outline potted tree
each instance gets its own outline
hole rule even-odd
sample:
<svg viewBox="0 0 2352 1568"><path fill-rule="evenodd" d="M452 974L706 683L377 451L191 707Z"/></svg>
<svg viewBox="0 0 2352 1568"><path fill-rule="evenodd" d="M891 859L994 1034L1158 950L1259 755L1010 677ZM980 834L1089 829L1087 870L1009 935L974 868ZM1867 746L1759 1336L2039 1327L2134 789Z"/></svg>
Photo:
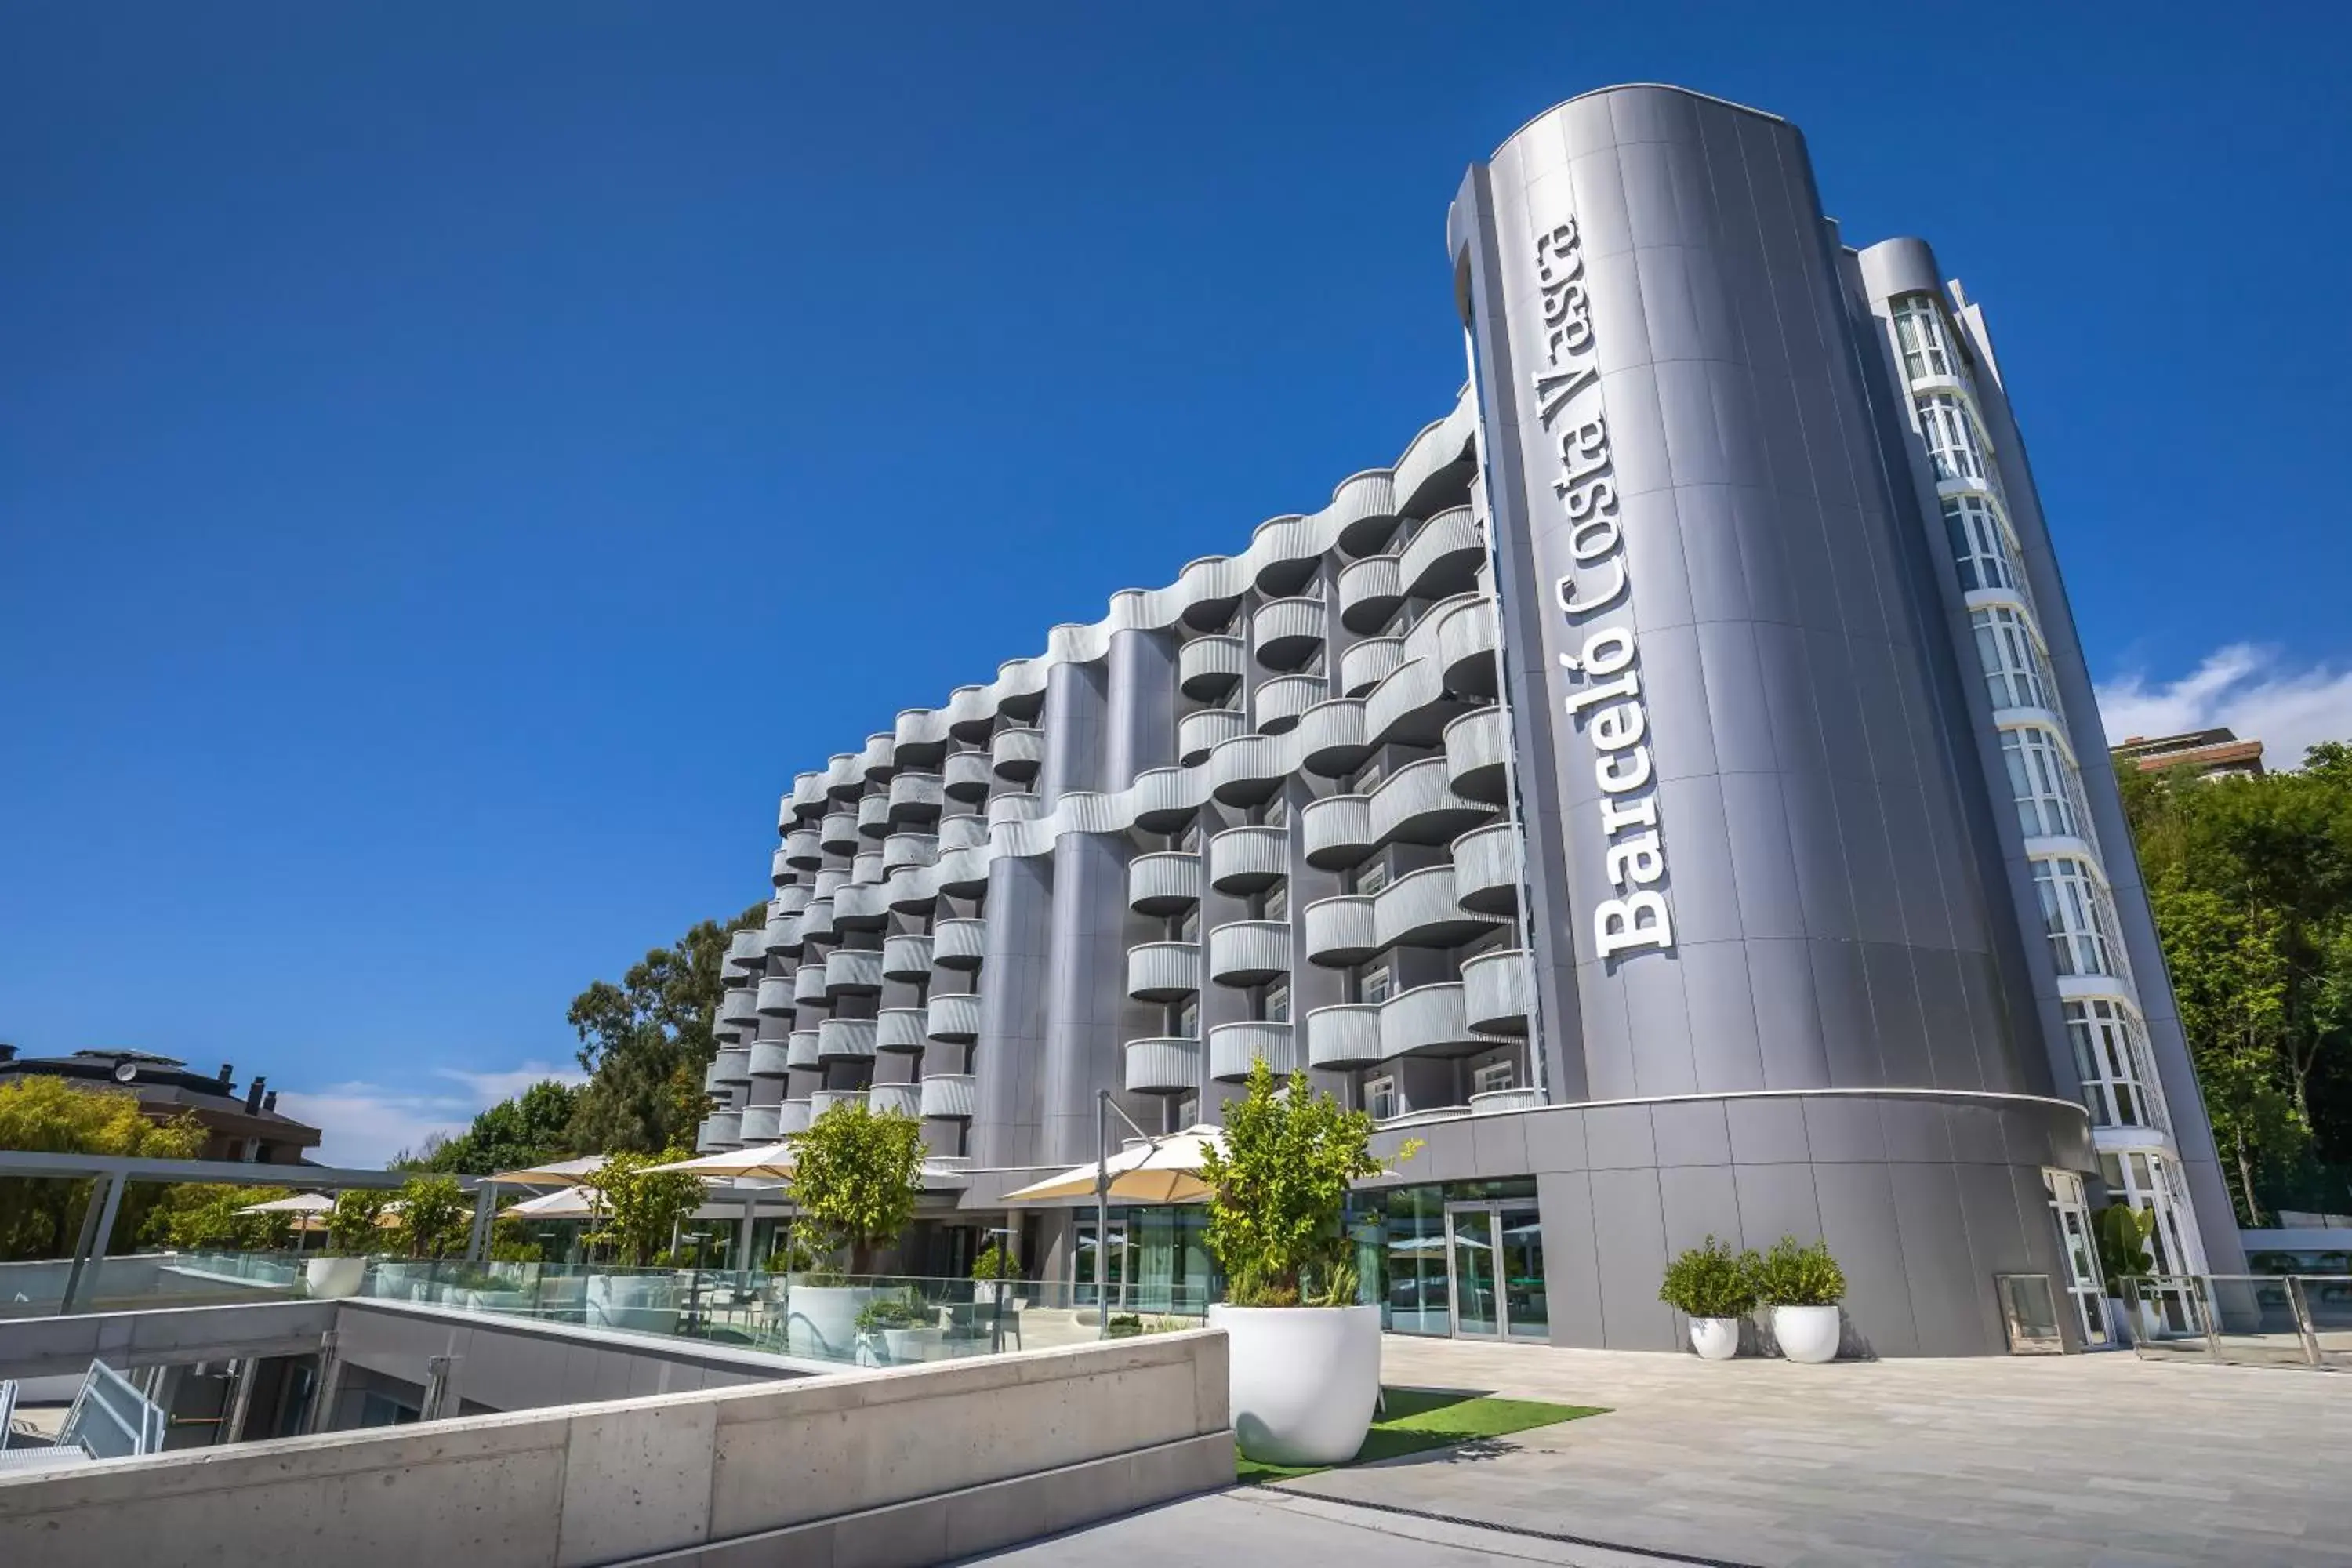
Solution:
<svg viewBox="0 0 2352 1568"><path fill-rule="evenodd" d="M1226 1107L1222 1143L1204 1153L1202 1175L1211 1189L1205 1240L1228 1279L1227 1300L1209 1307L1208 1321L1229 1337L1230 1406L1238 1446L1253 1460L1281 1465L1333 1465L1354 1458L1368 1431L1380 1389L1380 1309L1356 1303L1358 1279L1341 1221L1349 1184L1381 1169L1369 1152L1371 1120L1312 1089L1304 1072L1295 1073L1282 1089L1263 1058L1253 1068L1245 1095Z"/></svg>
<svg viewBox="0 0 2352 1568"><path fill-rule="evenodd" d="M1845 1289L1845 1279L1823 1240L1802 1246L1791 1236L1784 1236L1753 1268L1756 1298L1771 1307L1771 1331L1784 1357L1795 1363L1818 1363L1834 1360L1839 1347L1842 1323L1839 1305Z"/></svg>
<svg viewBox="0 0 2352 1568"><path fill-rule="evenodd" d="M992 1242L975 1258L971 1272L974 1303L984 1305L994 1303L1008 1289L1007 1282L1020 1279L1018 1267L1001 1243Z"/></svg>
<svg viewBox="0 0 2352 1568"><path fill-rule="evenodd" d="M833 1267L812 1271L792 1285L787 1302L787 1341L791 1352L831 1360L851 1360L856 1353L858 1319L878 1294L870 1282L876 1252L894 1242L912 1217L920 1189L923 1147L919 1120L894 1111L876 1114L862 1101L837 1101L794 1140L793 1196L803 1228L833 1257ZM837 1271L842 1256L846 1255L847 1277Z"/></svg>
<svg viewBox="0 0 2352 1568"><path fill-rule="evenodd" d="M2137 1314L2127 1311L2125 1300L2126 1281L2148 1279L2152 1272L2148 1244L2157 1219L2154 1213L2118 1200L2100 1210L2093 1224L2101 1270L2108 1289L2107 1308L2113 1332L2126 1343L2140 1343L2153 1338L2157 1321L2153 1307L2144 1297L2137 1303Z"/></svg>
<svg viewBox="0 0 2352 1568"><path fill-rule="evenodd" d="M1659 1293L1660 1300L1685 1315L1694 1351L1703 1359L1720 1360L1735 1358L1738 1349L1740 1321L1756 1305L1755 1272L1761 1261L1752 1250L1737 1255L1710 1233L1701 1246L1685 1250L1668 1266Z"/></svg>
<svg viewBox="0 0 2352 1568"><path fill-rule="evenodd" d="M472 1206L452 1176L413 1174L401 1188L393 1235L394 1246L422 1268L409 1279L418 1299L432 1299L447 1289L440 1261L463 1250ZM441 1299L463 1304L444 1293Z"/></svg>
<svg viewBox="0 0 2352 1568"><path fill-rule="evenodd" d="M602 1222L586 1238L592 1246L610 1249L614 1262L635 1272L590 1274L585 1284L585 1320L590 1325L669 1334L677 1327L677 1281L673 1272L650 1270L679 1224L703 1204L706 1195L701 1179L690 1173L656 1171L648 1168L692 1157L675 1149L656 1156L616 1151L585 1179Z"/></svg>
<svg viewBox="0 0 2352 1568"><path fill-rule="evenodd" d="M326 1251L304 1263L306 1294L314 1299L343 1299L358 1294L364 1281L370 1251L378 1236L378 1222L388 1195L380 1191L362 1189L341 1192L325 1218L328 1239Z"/></svg>
<svg viewBox="0 0 2352 1568"><path fill-rule="evenodd" d="M908 1364L931 1359L936 1348L944 1342L944 1334L938 1323L938 1310L923 1300L918 1292L911 1289L902 1292L878 1296L859 1311L856 1321L861 1336L861 1357L880 1364Z"/></svg>

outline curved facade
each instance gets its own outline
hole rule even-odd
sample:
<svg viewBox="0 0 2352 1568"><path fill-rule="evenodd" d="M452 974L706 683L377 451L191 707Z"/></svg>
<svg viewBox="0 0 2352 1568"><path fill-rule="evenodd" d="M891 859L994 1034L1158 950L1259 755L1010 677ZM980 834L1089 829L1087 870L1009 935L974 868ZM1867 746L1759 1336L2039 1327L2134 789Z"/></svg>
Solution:
<svg viewBox="0 0 2352 1568"><path fill-rule="evenodd" d="M1392 463L1344 479L1322 510L1266 521L1240 553L1192 561L1166 586L1116 594L1107 613L795 778L780 806L768 927L730 952L710 1144L849 1099L919 1113L976 1226L1035 1174L1092 1158L1098 1092L1148 1128L1209 1121L1256 1058L1291 1068L1426 1142L1383 1204L1438 1193L1456 1262L1455 1210L1540 1258L1538 1302L1463 1316L1476 1281L1444 1273L1447 1328L1664 1350L1679 1331L1654 1298L1665 1257L1709 1232L1747 1244L1824 1236L1849 1268L1852 1333L1880 1353L1988 1353L2004 1346L1993 1276L2027 1273L2085 1296L2063 1234L2106 1184L2164 1210L2196 1268L2205 1134L2112 795L2074 762L2098 723L1981 322L1916 241L1848 252L1821 214L1801 138L1783 121L1668 88L1590 93L1536 119L1466 177L1447 229L1475 380ZM1045 1218L1033 1266L1062 1272L1081 1251L1068 1214ZM1426 1273L1389 1284L1394 1326L1431 1328Z"/></svg>

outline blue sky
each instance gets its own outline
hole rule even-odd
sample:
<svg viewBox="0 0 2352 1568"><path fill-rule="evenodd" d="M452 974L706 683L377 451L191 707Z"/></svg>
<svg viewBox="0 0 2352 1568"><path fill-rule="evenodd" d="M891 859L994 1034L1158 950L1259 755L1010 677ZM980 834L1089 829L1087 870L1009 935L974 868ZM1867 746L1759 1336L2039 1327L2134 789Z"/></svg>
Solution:
<svg viewBox="0 0 2352 1568"><path fill-rule="evenodd" d="M2352 213L2343 10L2146 6L2098 22L2062 7L1355 5L1334 9L573 5L9 6L0 22L0 1036L32 1052L126 1044L263 1073L331 1126L328 1153L371 1162L571 1057L568 998L689 924L762 896L775 796L792 774L1103 609L1108 593L1242 543L1263 517L1317 507L1346 473L1389 461L1463 378L1441 238L1462 168L1553 100L1618 79L1670 79L1784 113L1807 130L1826 200L1853 241L1923 232L1990 311L2116 731L2233 720L2277 742L2352 731L2344 452L2352 324L2336 285Z"/></svg>

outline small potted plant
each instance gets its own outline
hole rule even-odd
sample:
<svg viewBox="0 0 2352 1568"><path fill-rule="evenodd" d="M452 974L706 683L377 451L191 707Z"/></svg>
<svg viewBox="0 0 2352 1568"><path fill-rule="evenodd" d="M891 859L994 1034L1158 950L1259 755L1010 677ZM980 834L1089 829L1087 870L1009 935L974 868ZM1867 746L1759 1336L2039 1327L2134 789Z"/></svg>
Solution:
<svg viewBox="0 0 2352 1568"><path fill-rule="evenodd" d="M2093 1226L2101 1268L2108 1290L2107 1305L2112 1331L2125 1342L2144 1342L2152 1338L2157 1321L2153 1307L2144 1297L2138 1301L2137 1317L2126 1310L2125 1300L2126 1281L2148 1279L2152 1272L2148 1245L2157 1220L2153 1211L2138 1209L2125 1202L2115 1202L2099 1211Z"/></svg>
<svg viewBox="0 0 2352 1568"><path fill-rule="evenodd" d="M372 1243L377 1239L379 1216L388 1195L379 1190L357 1189L341 1192L325 1218L329 1246L322 1255L307 1259L304 1268L306 1294L314 1299L342 1299L357 1295L364 1282Z"/></svg>
<svg viewBox="0 0 2352 1568"><path fill-rule="evenodd" d="M794 1140L793 1194L804 1227L828 1253L848 1256L847 1278L829 1268L792 1281L786 1303L788 1346L792 1353L835 1361L850 1361L856 1355L859 1317L878 1296L871 1282L876 1252L894 1242L911 1219L920 1191L923 1148L919 1120L897 1112L874 1113L862 1100L836 1102Z"/></svg>
<svg viewBox="0 0 2352 1568"><path fill-rule="evenodd" d="M1019 1270L1010 1255L1001 1244L992 1242L975 1258L971 1272L973 1282L973 1301L983 1305L994 1303L1007 1289L1006 1282L1019 1279Z"/></svg>
<svg viewBox="0 0 2352 1568"><path fill-rule="evenodd" d="M1737 1356L1741 1320L1756 1307L1755 1272L1760 1261L1753 1251L1738 1254L1710 1234L1701 1246L1685 1250L1673 1260L1666 1271L1659 1293L1660 1300L1686 1315L1693 1349L1702 1359L1723 1360Z"/></svg>
<svg viewBox="0 0 2352 1568"><path fill-rule="evenodd" d="M1822 1240L1801 1246L1793 1236L1784 1236L1753 1268L1756 1299L1770 1306L1772 1334L1786 1360L1808 1363L1828 1363L1836 1357L1843 1324L1839 1306L1845 1290L1844 1276Z"/></svg>
<svg viewBox="0 0 2352 1568"><path fill-rule="evenodd" d="M856 1320L864 1356L879 1364L908 1364L930 1359L930 1348L945 1339L937 1323L938 1311L911 1291L877 1297L859 1311Z"/></svg>

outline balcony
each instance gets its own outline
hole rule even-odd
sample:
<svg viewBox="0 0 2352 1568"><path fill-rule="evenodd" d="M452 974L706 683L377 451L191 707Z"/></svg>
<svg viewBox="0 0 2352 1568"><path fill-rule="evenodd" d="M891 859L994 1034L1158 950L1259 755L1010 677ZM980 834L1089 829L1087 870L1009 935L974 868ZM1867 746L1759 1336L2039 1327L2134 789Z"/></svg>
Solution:
<svg viewBox="0 0 2352 1568"><path fill-rule="evenodd" d="M695 1144L695 1152L698 1156L715 1153L722 1152L715 1141L710 1118L706 1117L698 1123Z"/></svg>
<svg viewBox="0 0 2352 1568"><path fill-rule="evenodd" d="M1433 757L1397 770L1370 794L1370 825L1376 843L1400 842L1428 845L1443 844L1494 816L1494 807L1459 796L1451 789L1445 757Z"/></svg>
<svg viewBox="0 0 2352 1568"><path fill-rule="evenodd" d="M1439 668L1447 689L1456 693L1487 699L1496 697L1498 688L1499 629L1495 600L1484 597L1466 601L1449 613L1438 626Z"/></svg>
<svg viewBox="0 0 2352 1568"><path fill-rule="evenodd" d="M939 825L940 851L944 855L960 850L983 847L989 843L989 825L985 815L959 813L943 816Z"/></svg>
<svg viewBox="0 0 2352 1568"><path fill-rule="evenodd" d="M720 1022L740 1027L755 1026L759 1017L756 988L743 985L725 991L717 1016Z"/></svg>
<svg viewBox="0 0 2352 1568"><path fill-rule="evenodd" d="M781 844L772 854L772 886L780 887L785 884L792 879L793 868L785 850Z"/></svg>
<svg viewBox="0 0 2352 1568"><path fill-rule="evenodd" d="M1443 735L1447 773L1454 793L1467 799L1499 805L1506 800L1507 791L1508 723L1503 708L1489 704L1446 723Z"/></svg>
<svg viewBox="0 0 2352 1568"><path fill-rule="evenodd" d="M1500 1042L1474 1033L1465 1018L1463 984L1457 982L1420 986L1390 999L1381 1006L1381 1054L1384 1060L1412 1057L1449 1058L1492 1049Z"/></svg>
<svg viewBox="0 0 2352 1568"><path fill-rule="evenodd" d="M1417 657L1409 658L1365 697L1367 734L1378 742L1433 746L1441 742L1444 725L1459 712L1459 704L1449 699L1433 659Z"/></svg>
<svg viewBox="0 0 2352 1568"><path fill-rule="evenodd" d="M747 1106L741 1110L738 1134L746 1146L760 1146L776 1142L781 1106L774 1104L761 1106Z"/></svg>
<svg viewBox="0 0 2352 1568"><path fill-rule="evenodd" d="M1367 895L1341 895L1311 902L1302 910L1302 944L1307 961L1319 967L1345 967L1361 963L1378 952L1382 945L1377 939L1374 897Z"/></svg>
<svg viewBox="0 0 2352 1568"><path fill-rule="evenodd" d="M1421 598L1441 599L1475 588L1478 571L1486 560L1486 546L1483 533L1468 507L1459 507L1428 519L1398 554L1405 593Z"/></svg>
<svg viewBox="0 0 2352 1568"><path fill-rule="evenodd" d="M1215 927L1208 933L1209 974L1219 984L1240 987L1256 985L1290 972L1290 928L1286 921L1240 921Z"/></svg>
<svg viewBox="0 0 2352 1568"><path fill-rule="evenodd" d="M714 1110L705 1123L709 1131L709 1140L715 1152L730 1150L741 1145L740 1127L742 1113L740 1110Z"/></svg>
<svg viewBox="0 0 2352 1568"><path fill-rule="evenodd" d="M1450 864L1429 868L1402 876L1375 897L1375 935L1380 946L1451 947L1472 939L1496 923L1490 919L1463 911L1455 900L1454 870Z"/></svg>
<svg viewBox="0 0 2352 1568"><path fill-rule="evenodd" d="M883 954L877 950L842 949L829 955L825 963L824 983L828 1001L843 995L864 995L877 994L882 986Z"/></svg>
<svg viewBox="0 0 2352 1568"><path fill-rule="evenodd" d="M946 797L967 803L980 803L987 798L991 786L989 753L982 752L964 752L950 754L945 763L942 790Z"/></svg>
<svg viewBox="0 0 2352 1568"><path fill-rule="evenodd" d="M1188 699L1213 703L1223 699L1242 679L1244 671L1244 653L1241 638L1229 636L1211 636L1192 638L1181 644L1178 651L1178 688Z"/></svg>
<svg viewBox="0 0 2352 1568"><path fill-rule="evenodd" d="M818 1058L821 1064L869 1059L875 1055L877 1047L877 1019L827 1018L819 1025Z"/></svg>
<svg viewBox="0 0 2352 1568"><path fill-rule="evenodd" d="M1254 694L1257 732L1268 735L1280 735L1297 727L1302 715L1316 704L1327 700L1330 694L1328 681L1323 675L1276 676L1262 683Z"/></svg>
<svg viewBox="0 0 2352 1568"><path fill-rule="evenodd" d="M1322 600L1311 598L1274 599L1259 606L1251 619L1258 662L1270 670L1291 671L1307 663L1322 646L1326 637L1326 607Z"/></svg>
<svg viewBox="0 0 2352 1568"><path fill-rule="evenodd" d="M1201 983L1201 944L1189 942L1157 942L1138 945L1128 952L1127 994L1139 1001L1175 1002L1198 993Z"/></svg>
<svg viewBox="0 0 2352 1568"><path fill-rule="evenodd" d="M1197 814L1198 803L1189 798L1187 775L1181 768L1165 767L1146 770L1137 775L1128 797L1134 814L1134 826L1147 832L1171 833L1179 831Z"/></svg>
<svg viewBox="0 0 2352 1568"><path fill-rule="evenodd" d="M895 827L934 821L941 814L943 789L940 774L927 773L901 773L891 780L887 798L887 821Z"/></svg>
<svg viewBox="0 0 2352 1568"><path fill-rule="evenodd" d="M1391 621L1404 599L1400 563L1395 556L1381 555L1358 561L1341 570L1337 581L1341 624L1361 636L1378 632Z"/></svg>
<svg viewBox="0 0 2352 1568"><path fill-rule="evenodd" d="M946 715L939 710L914 709L901 711L896 719L894 761L900 769L936 770L944 751L948 736Z"/></svg>
<svg viewBox="0 0 2352 1568"><path fill-rule="evenodd" d="M814 1028L794 1030L787 1040L787 1067L795 1069L814 1069L820 1067L819 1047L819 1032Z"/></svg>
<svg viewBox="0 0 2352 1568"><path fill-rule="evenodd" d="M922 1114L922 1090L919 1082L873 1084L868 1089L868 1108L875 1115L896 1114L914 1118Z"/></svg>
<svg viewBox="0 0 2352 1568"><path fill-rule="evenodd" d="M880 883L887 873L880 849L868 847L860 851L854 857L849 883L854 887L871 887ZM846 907L848 900L836 897L836 918L848 912Z"/></svg>
<svg viewBox="0 0 2352 1568"><path fill-rule="evenodd" d="M985 923L982 918L955 918L937 921L933 932L933 960L939 967L957 971L975 971L981 968L984 954Z"/></svg>
<svg viewBox="0 0 2352 1568"><path fill-rule="evenodd" d="M1330 795L1308 804L1299 813L1304 857L1309 865L1324 870L1339 870L1356 865L1371 853L1376 842L1371 827L1370 796L1359 795Z"/></svg>
<svg viewBox="0 0 2352 1568"><path fill-rule="evenodd" d="M1200 900L1202 882L1202 857L1195 852L1168 851L1139 855L1129 867L1129 907L1139 914L1162 917L1176 914Z"/></svg>
<svg viewBox="0 0 2352 1568"><path fill-rule="evenodd" d="M739 973L756 979L764 955L764 949L757 931L740 930L731 935L727 955L727 963L730 969L730 979Z"/></svg>
<svg viewBox="0 0 2352 1568"><path fill-rule="evenodd" d="M885 980L909 983L926 983L930 977L933 945L930 936L918 934L900 934L887 938L883 950L882 975Z"/></svg>
<svg viewBox="0 0 2352 1568"><path fill-rule="evenodd" d="M812 1120L820 1119L837 1105L862 1105L866 1104L867 1090L861 1089L822 1089L812 1091L810 1101Z"/></svg>
<svg viewBox="0 0 2352 1568"><path fill-rule="evenodd" d="M765 949L771 956L796 956L801 947L798 911L785 908L781 898L772 904L762 938ZM794 888L781 890L806 895L807 889Z"/></svg>
<svg viewBox="0 0 2352 1568"><path fill-rule="evenodd" d="M1469 1110L1474 1116L1539 1109L1544 1102L1540 1092L1532 1087L1521 1087L1474 1094L1469 1097Z"/></svg>
<svg viewBox="0 0 2352 1568"><path fill-rule="evenodd" d="M968 685L953 689L944 710L950 732L954 739L969 743L984 744L993 725L994 710L990 691L986 686Z"/></svg>
<svg viewBox="0 0 2352 1568"><path fill-rule="evenodd" d="M1521 879L1523 839L1516 823L1502 822L1464 835L1452 845L1456 901L1465 910L1508 918L1517 911Z"/></svg>
<svg viewBox="0 0 2352 1568"><path fill-rule="evenodd" d="M929 1043L927 1006L881 1008L877 1017L876 1047L878 1052L897 1054L918 1054L925 1050Z"/></svg>
<svg viewBox="0 0 2352 1568"><path fill-rule="evenodd" d="M1482 1033L1517 1037L1528 1034L1535 1003L1535 982L1530 953L1524 950L1512 949L1489 952L1466 960L1462 966L1465 1019L1470 1028Z"/></svg>
<svg viewBox="0 0 2352 1568"><path fill-rule="evenodd" d="M856 815L854 810L837 810L828 813L822 820L819 826L820 846L828 853L847 856L855 853L857 847Z"/></svg>
<svg viewBox="0 0 2352 1568"><path fill-rule="evenodd" d="M1245 1021L1215 1026L1208 1037L1211 1078L1220 1082L1236 1083L1247 1080L1256 1061L1264 1058L1277 1077L1286 1077L1299 1067L1292 1027L1287 1022Z"/></svg>
<svg viewBox="0 0 2352 1568"><path fill-rule="evenodd" d="M788 864L796 869L814 870L822 866L823 855L818 829L802 826L787 834L783 840L783 853Z"/></svg>
<svg viewBox="0 0 2352 1568"><path fill-rule="evenodd" d="M1009 792L992 796L987 805L987 820L992 827L999 824L1015 824L1038 818L1048 814L1050 807L1039 795L1030 792Z"/></svg>
<svg viewBox="0 0 2352 1568"><path fill-rule="evenodd" d="M746 1043L720 1047L714 1057L713 1070L717 1081L722 1085L749 1085L751 1079L750 1068L751 1047Z"/></svg>
<svg viewBox="0 0 2352 1568"><path fill-rule="evenodd" d="M1010 727L998 731L992 741L990 752L992 770L998 776L1016 784L1026 784L1037 778L1044 759L1045 741L1042 731L1028 727Z"/></svg>
<svg viewBox="0 0 2352 1568"><path fill-rule="evenodd" d="M825 977L826 966L824 961L812 958L799 966L794 973L794 999L799 1004L822 1005L826 1001Z"/></svg>
<svg viewBox="0 0 2352 1568"><path fill-rule="evenodd" d="M806 1099L784 1100L779 1108L778 1138L789 1137L806 1131L813 1118L810 1101Z"/></svg>
<svg viewBox="0 0 2352 1568"><path fill-rule="evenodd" d="M976 1084L972 1074L928 1074L919 1081L921 1113L926 1118L968 1121L973 1117L976 1107Z"/></svg>
<svg viewBox="0 0 2352 1568"><path fill-rule="evenodd" d="M804 942L809 940L830 941L837 936L834 900L830 897L819 897L812 901L802 915L801 932Z"/></svg>
<svg viewBox="0 0 2352 1568"><path fill-rule="evenodd" d="M1220 893L1244 897L1262 890L1288 875L1289 829L1286 826L1248 826L1228 829L1213 836L1208 844L1209 882Z"/></svg>
<svg viewBox="0 0 2352 1568"><path fill-rule="evenodd" d="M1237 709L1204 709L1181 716L1177 725L1179 759L1182 766L1192 767L1205 761L1216 745L1248 732L1245 716Z"/></svg>
<svg viewBox="0 0 2352 1568"><path fill-rule="evenodd" d="M859 834L869 839L878 839L886 837L889 831L887 795L876 794L860 797L856 811Z"/></svg>
<svg viewBox="0 0 2352 1568"><path fill-rule="evenodd" d="M818 870L813 881L814 900L830 900L849 883L849 872L844 868L835 868Z"/></svg>
<svg viewBox="0 0 2352 1568"><path fill-rule="evenodd" d="M1362 702L1348 699L1327 699L1307 709L1300 717L1295 747L1301 769L1325 778L1337 778L1356 771L1370 753Z"/></svg>
<svg viewBox="0 0 2352 1568"><path fill-rule="evenodd" d="M1339 658L1340 689L1344 696L1361 698L1404 663L1403 640L1401 637L1377 637L1357 642L1343 651Z"/></svg>
<svg viewBox="0 0 2352 1568"><path fill-rule="evenodd" d="M869 784L887 784L895 769L895 731L885 731L869 736L857 757L857 764L865 778Z"/></svg>
<svg viewBox="0 0 2352 1568"><path fill-rule="evenodd" d="M787 1038L756 1040L751 1044L748 1060L748 1073L754 1079L783 1078L789 1066L789 1042Z"/></svg>
<svg viewBox="0 0 2352 1568"><path fill-rule="evenodd" d="M1358 1003L1325 1006L1310 1012L1306 1019L1308 1065L1316 1068L1349 1069L1376 1065L1381 1058L1380 1009L1378 1004Z"/></svg>
<svg viewBox="0 0 2352 1568"><path fill-rule="evenodd" d="M1129 1040L1125 1047L1125 1088L1130 1093L1181 1094L1194 1092L1201 1085L1201 1042L1194 1038L1161 1037Z"/></svg>
<svg viewBox="0 0 2352 1568"><path fill-rule="evenodd" d="M936 835L926 833L900 832L893 834L885 839L881 852L881 866L886 875L912 867L936 865L940 851L940 841Z"/></svg>
<svg viewBox="0 0 2352 1568"><path fill-rule="evenodd" d="M888 904L879 868L879 855L877 851L872 857L860 857L861 863L872 859L872 877L844 889L835 900L834 921L841 931L879 931L887 922Z"/></svg>
<svg viewBox="0 0 2352 1568"><path fill-rule="evenodd" d="M981 997L974 994L933 995L929 1004L926 1032L929 1039L951 1043L970 1044L977 1038L981 1024Z"/></svg>

